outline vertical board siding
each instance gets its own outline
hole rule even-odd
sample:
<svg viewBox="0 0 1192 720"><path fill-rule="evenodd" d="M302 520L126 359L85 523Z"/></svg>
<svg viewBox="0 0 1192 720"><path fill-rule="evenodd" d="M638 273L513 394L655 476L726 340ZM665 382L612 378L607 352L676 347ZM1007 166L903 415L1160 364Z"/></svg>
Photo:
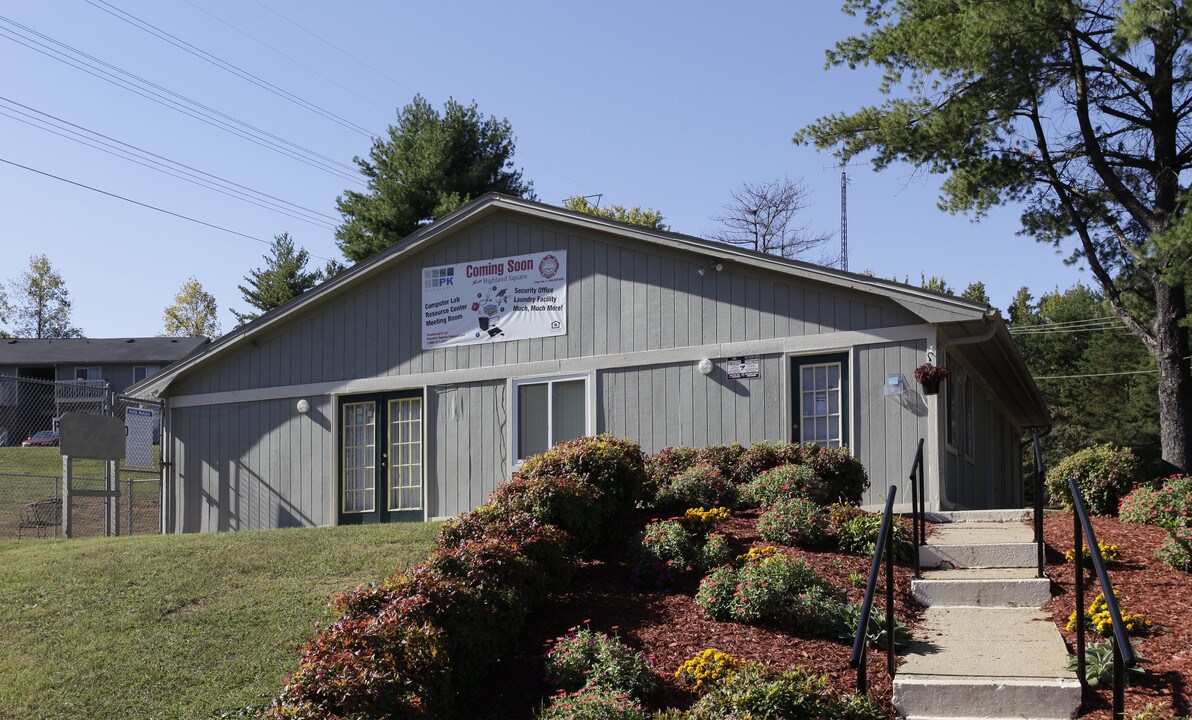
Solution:
<svg viewBox="0 0 1192 720"><path fill-rule="evenodd" d="M231 352L228 357L175 382L174 394L187 395L406 374L681 347L910 324L918 320L893 302L872 294L848 291L727 261L721 271L706 267L704 255L638 243L626 238L535 219L518 219L505 213L456 232L390 269L310 308L267 335L255 338L255 345ZM568 335L426 351L421 350L421 271L424 267L550 250L568 252Z"/></svg>
<svg viewBox="0 0 1192 720"><path fill-rule="evenodd" d="M172 521L172 530L183 532L205 532L324 525L334 517L327 505L335 470L331 457L331 401L326 398L308 398L312 409L304 416L295 411L296 398L265 402L179 408L171 410L171 426L174 457L174 476L171 483L179 503Z"/></svg>
<svg viewBox="0 0 1192 720"><path fill-rule="evenodd" d="M506 407L506 382L499 381L428 388L426 421L427 517L446 517L470 510L485 502L497 485L508 477L510 469L507 447L510 417Z"/></svg>
<svg viewBox="0 0 1192 720"><path fill-rule="evenodd" d="M653 453L672 445L701 445L737 442L750 444L764 440L784 440L782 405L772 401L783 394L785 365L782 356L772 355L762 357L761 377L733 380L727 378L720 364L709 377L699 373L694 363L682 363L613 370L598 373L598 406L603 417L602 430L638 443L646 453Z"/></svg>
<svg viewBox="0 0 1192 720"><path fill-rule="evenodd" d="M871 483L863 502L866 506L883 504L889 485L897 486L897 503L909 502L911 489L908 477L919 438L928 438L927 406L913 378L914 368L921 364L926 350L926 339L876 345L858 346L852 378L855 437L852 443L853 452L866 468ZM900 396L885 396L884 389L887 374L899 371L906 380L906 392Z"/></svg>

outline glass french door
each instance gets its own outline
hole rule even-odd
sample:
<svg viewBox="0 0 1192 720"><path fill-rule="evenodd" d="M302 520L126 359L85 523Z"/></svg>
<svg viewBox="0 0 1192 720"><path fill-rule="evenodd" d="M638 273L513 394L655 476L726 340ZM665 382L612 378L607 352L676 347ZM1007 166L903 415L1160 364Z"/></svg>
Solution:
<svg viewBox="0 0 1192 720"><path fill-rule="evenodd" d="M340 400L339 523L346 524L404 521L422 521L424 516L423 427L423 399L419 391L345 397Z"/></svg>
<svg viewBox="0 0 1192 720"><path fill-rule="evenodd" d="M838 448L848 445L849 403L848 368L848 353L840 353L828 355L792 358L792 385L794 416L792 433L794 442L811 443L830 448Z"/></svg>

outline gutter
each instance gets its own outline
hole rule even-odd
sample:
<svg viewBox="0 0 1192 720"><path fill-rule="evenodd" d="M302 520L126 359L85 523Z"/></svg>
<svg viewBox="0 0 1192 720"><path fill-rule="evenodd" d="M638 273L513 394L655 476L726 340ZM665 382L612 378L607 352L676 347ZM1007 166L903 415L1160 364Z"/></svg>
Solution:
<svg viewBox="0 0 1192 720"><path fill-rule="evenodd" d="M937 356L942 360L945 356L945 350L949 347L958 345L975 344L986 342L993 338L996 333L997 325L993 320L999 316L999 311L995 309L991 309L987 308L982 317L983 321L989 326L987 330L979 335L946 339L940 343L937 348Z"/></svg>

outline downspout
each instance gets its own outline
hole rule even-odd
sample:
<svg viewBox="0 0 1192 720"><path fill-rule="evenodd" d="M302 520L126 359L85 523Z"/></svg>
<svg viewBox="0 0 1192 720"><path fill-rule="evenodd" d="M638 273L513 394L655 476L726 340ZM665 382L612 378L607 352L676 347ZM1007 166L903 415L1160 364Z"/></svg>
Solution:
<svg viewBox="0 0 1192 720"><path fill-rule="evenodd" d="M946 361L946 349L952 346L983 343L992 339L997 332L997 325L993 318L998 317L998 311L988 306L981 319L988 325L988 329L978 335L946 339L938 343L935 364L943 366ZM939 506L942 510L943 504L944 475L947 465L943 443L939 443L936 448L937 457L936 464L939 475L936 479L936 490Z"/></svg>

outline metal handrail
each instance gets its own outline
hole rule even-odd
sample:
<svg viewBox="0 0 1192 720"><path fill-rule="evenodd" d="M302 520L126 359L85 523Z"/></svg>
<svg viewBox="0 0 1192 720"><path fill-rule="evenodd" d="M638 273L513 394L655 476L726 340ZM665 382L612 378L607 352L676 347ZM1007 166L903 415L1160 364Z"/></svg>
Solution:
<svg viewBox="0 0 1192 720"><path fill-rule="evenodd" d="M1081 495L1074 478L1070 478L1068 482L1074 505L1075 575L1076 626L1077 642L1076 652L1078 677L1082 685L1086 684L1084 596L1084 565L1082 541L1086 540L1111 620L1113 631L1114 667L1113 690L1113 718L1124 718L1124 700L1125 668L1137 667L1137 659L1133 651L1095 535Z"/></svg>
<svg viewBox="0 0 1192 720"><path fill-rule="evenodd" d="M1036 430L1032 435L1034 463L1034 539L1037 549L1037 578L1045 578L1045 560L1043 530L1043 516L1044 468L1039 439L1039 434Z"/></svg>
<svg viewBox="0 0 1192 720"><path fill-rule="evenodd" d="M891 485L888 489L887 499L871 566L849 663L850 667L857 669L857 689L859 693L866 693L866 650L869 620L883 548L887 555L886 570L886 607L887 669L890 676L895 675L895 617L893 604L894 568L894 551L891 528L893 520L893 505L897 489L896 485Z"/></svg>
<svg viewBox="0 0 1192 720"><path fill-rule="evenodd" d="M920 546L926 545L926 495L924 483L923 456L924 438L919 438L916 454L909 475L911 485L912 501L913 568L915 578L921 578L920 557Z"/></svg>

